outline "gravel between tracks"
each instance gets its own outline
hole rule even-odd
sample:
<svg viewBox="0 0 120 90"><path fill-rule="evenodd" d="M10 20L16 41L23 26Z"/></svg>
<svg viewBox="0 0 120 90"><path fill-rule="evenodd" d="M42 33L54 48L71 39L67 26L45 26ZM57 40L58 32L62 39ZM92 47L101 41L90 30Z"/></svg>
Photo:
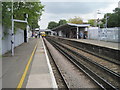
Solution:
<svg viewBox="0 0 120 90"><path fill-rule="evenodd" d="M105 79L110 82L115 86L119 87L120 85L118 80L116 79L111 78L107 73L104 73L104 75L102 70L102 73L100 69L99 71L97 68L98 67L92 66L88 63L83 60L82 60L74 55L74 54L66 50L65 51L68 52L71 56L75 56L80 63L82 63L91 69L99 75ZM81 54L80 50L74 48L69 46L70 45L61 44L64 46L70 49L75 51L76 52L80 53ZM87 56L87 55L82 53L82 55ZM92 60L94 60L93 57ZM64 50L64 48L62 49Z"/></svg>
<svg viewBox="0 0 120 90"><path fill-rule="evenodd" d="M55 60L55 61L60 69L65 79L66 80L69 87L70 88L98 88L98 87L90 78L85 75L82 71L78 70L78 68L77 68L69 61L62 55L61 56L60 52L57 51L50 43L45 40L48 47L52 55Z"/></svg>
<svg viewBox="0 0 120 90"><path fill-rule="evenodd" d="M81 54L85 56L88 56L86 57L94 61L95 62L100 64L101 65L102 65L107 68L113 71L114 72L118 73L119 75L120 73L120 66L108 61L102 59L98 57L97 57L85 52L75 48L68 45L62 44L63 45Z"/></svg>
<svg viewBox="0 0 120 90"><path fill-rule="evenodd" d="M65 84L64 86L64 81L63 81L61 76L58 70L57 69L57 68L51 56L48 51L47 49L48 56L50 61L50 65L51 64L54 75L58 86L58 88L66 88Z"/></svg>

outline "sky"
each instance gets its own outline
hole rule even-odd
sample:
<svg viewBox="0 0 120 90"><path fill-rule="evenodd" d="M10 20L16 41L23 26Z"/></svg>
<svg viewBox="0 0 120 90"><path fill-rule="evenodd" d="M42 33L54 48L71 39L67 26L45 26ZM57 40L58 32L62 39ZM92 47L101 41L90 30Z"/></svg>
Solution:
<svg viewBox="0 0 120 90"><path fill-rule="evenodd" d="M41 15L41 20L37 23L39 24L41 29L46 29L48 25L48 24L50 21L54 21L58 22L60 19L64 19L69 20L70 18L74 18L75 16L80 17L86 22L87 20L92 19L103 18L104 14L107 13L112 13L115 8L118 7L118 3L120 0L41 0L41 2L44 6L45 4L45 12L44 10L42 17ZM97 15L98 9L101 14L102 15L98 14Z"/></svg>

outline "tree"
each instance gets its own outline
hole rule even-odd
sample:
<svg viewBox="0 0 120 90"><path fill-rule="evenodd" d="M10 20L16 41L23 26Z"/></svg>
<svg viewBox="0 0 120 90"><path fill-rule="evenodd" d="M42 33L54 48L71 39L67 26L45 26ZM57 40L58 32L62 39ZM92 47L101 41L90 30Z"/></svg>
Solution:
<svg viewBox="0 0 120 90"><path fill-rule="evenodd" d="M83 20L79 17L76 17L74 18L69 19L68 23L69 21L69 23L78 24L83 24Z"/></svg>
<svg viewBox="0 0 120 90"><path fill-rule="evenodd" d="M60 20L58 24L58 26L66 24L68 22L65 20Z"/></svg>
<svg viewBox="0 0 120 90"><path fill-rule="evenodd" d="M41 15L42 15L42 11L44 11L44 6L40 3L42 2L14 2L13 4L14 8L13 6L13 11L14 19L24 20L25 18L24 19L24 14L28 14L29 18L28 16L28 25L31 27L29 28L36 29L34 28L38 27L38 21ZM2 22L3 20L2 24L6 27L11 28L11 14L12 16L11 10L12 6L12 2L2 2ZM18 28L25 29L26 27L27 26L23 23L15 23L15 27Z"/></svg>
<svg viewBox="0 0 120 90"><path fill-rule="evenodd" d="M118 23L118 15L114 13L110 15L108 21L107 26L110 27L118 27L119 26Z"/></svg>
<svg viewBox="0 0 120 90"><path fill-rule="evenodd" d="M114 8L116 9L112 11L115 13L116 13L120 14L120 8Z"/></svg>
<svg viewBox="0 0 120 90"><path fill-rule="evenodd" d="M116 9L112 11L115 13L107 13L105 14L103 19L102 20L103 24L107 23L106 22L106 16L108 16L107 20L108 18L107 27L120 27L120 21L119 23L120 19L120 8L114 8Z"/></svg>
<svg viewBox="0 0 120 90"><path fill-rule="evenodd" d="M89 24L94 27L96 22L96 20L94 19L90 19L89 21L88 19L88 24Z"/></svg>
<svg viewBox="0 0 120 90"><path fill-rule="evenodd" d="M7 27L10 27L11 25L11 13L12 15L11 10L12 3L10 2L2 2L2 24Z"/></svg>
<svg viewBox="0 0 120 90"><path fill-rule="evenodd" d="M53 21L49 22L49 23L47 28L50 29L56 28L58 25L58 24L59 23Z"/></svg>
<svg viewBox="0 0 120 90"><path fill-rule="evenodd" d="M115 12L111 14L108 19L108 27L120 27L120 21L119 23L120 19L120 8L115 8L115 10L112 10Z"/></svg>

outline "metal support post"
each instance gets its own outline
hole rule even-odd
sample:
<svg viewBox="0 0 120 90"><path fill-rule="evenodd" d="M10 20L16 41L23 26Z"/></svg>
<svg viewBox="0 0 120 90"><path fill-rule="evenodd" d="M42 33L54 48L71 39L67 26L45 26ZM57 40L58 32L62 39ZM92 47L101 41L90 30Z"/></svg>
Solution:
<svg viewBox="0 0 120 90"><path fill-rule="evenodd" d="M27 38L26 36L27 39L27 43L28 41L28 33L29 29L28 31L29 28L27 20L28 18L28 14L26 14L25 20L27 24L26 28L27 34Z"/></svg>
<svg viewBox="0 0 120 90"><path fill-rule="evenodd" d="M27 43L29 39L28 36L29 38L28 34L29 30L28 31L29 27L27 23L26 31L27 29L27 38L26 36L27 40Z"/></svg>
<svg viewBox="0 0 120 90"><path fill-rule="evenodd" d="M12 1L12 33L11 34L12 38L11 42L12 50L12 56L14 56L14 26L13 13L13 0Z"/></svg>
<svg viewBox="0 0 120 90"><path fill-rule="evenodd" d="M18 20L13 18L13 2L14 4L13 0L12 1L12 26L11 37L12 35L11 42L11 46L12 52L12 56L14 56L14 45L15 47L14 40L14 22L17 22L28 23L27 21L28 15L27 13L25 21L23 20ZM28 28L28 27L27 26L27 28ZM28 40L27 39L27 41L28 41Z"/></svg>
<svg viewBox="0 0 120 90"><path fill-rule="evenodd" d="M77 39L79 39L79 28L77 26Z"/></svg>

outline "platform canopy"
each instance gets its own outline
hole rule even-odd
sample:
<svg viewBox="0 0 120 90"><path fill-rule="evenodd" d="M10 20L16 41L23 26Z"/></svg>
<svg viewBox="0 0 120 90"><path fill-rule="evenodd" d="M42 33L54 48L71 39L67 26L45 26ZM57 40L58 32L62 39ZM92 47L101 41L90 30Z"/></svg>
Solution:
<svg viewBox="0 0 120 90"><path fill-rule="evenodd" d="M54 31L65 30L75 28L79 27L78 28L82 27L80 28L85 28L90 26L90 24L76 24L68 23L57 27L51 30Z"/></svg>
<svg viewBox="0 0 120 90"><path fill-rule="evenodd" d="M49 29L41 29L37 28L36 30L35 28L35 31L44 32L51 32L51 30Z"/></svg>
<svg viewBox="0 0 120 90"><path fill-rule="evenodd" d="M40 32L51 32L51 30L49 29L40 29Z"/></svg>
<svg viewBox="0 0 120 90"><path fill-rule="evenodd" d="M73 38L72 37L79 39L79 33L84 33L87 29L85 28L87 28L91 25L89 24L76 24L68 23L57 27L51 30L57 33L55 34L58 36L69 38Z"/></svg>

